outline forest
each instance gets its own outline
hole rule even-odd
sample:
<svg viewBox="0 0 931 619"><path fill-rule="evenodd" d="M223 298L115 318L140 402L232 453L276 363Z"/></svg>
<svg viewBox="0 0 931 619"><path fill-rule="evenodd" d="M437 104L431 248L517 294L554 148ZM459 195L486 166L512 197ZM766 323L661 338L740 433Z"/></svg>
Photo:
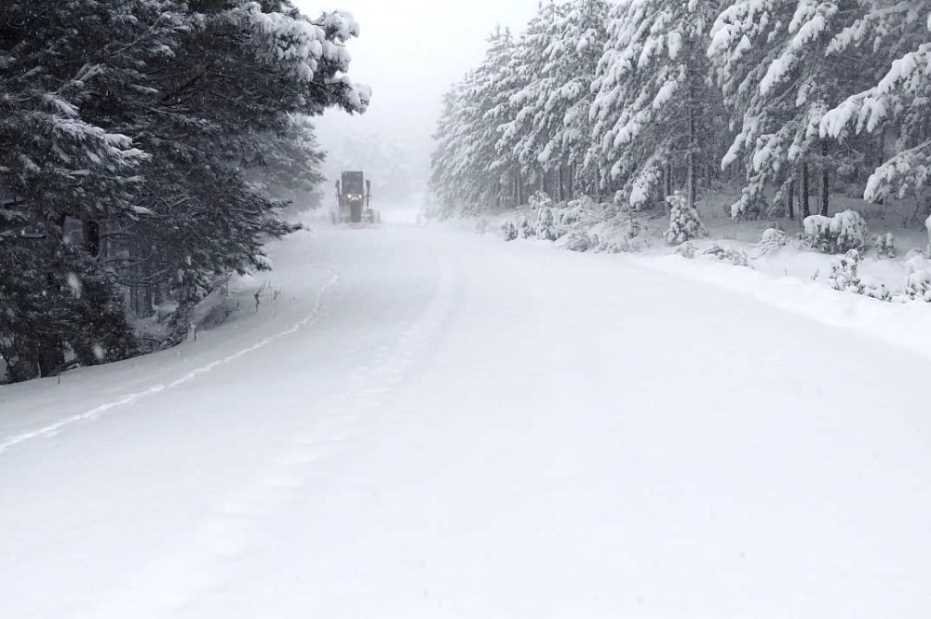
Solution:
<svg viewBox="0 0 931 619"><path fill-rule="evenodd" d="M501 27L489 37L485 59L447 92L437 132L431 179L433 209L441 215L487 212L529 203L536 192L561 202L582 194L612 202L623 210L637 213L678 194L685 210L694 208L708 191L731 190L729 213L736 220L757 219L777 212L790 218L832 214L832 199L837 195L854 196L870 204L906 200L915 203L915 217L928 215L926 190L931 162L931 11L926 0L572 0L541 2L537 13L519 34Z"/></svg>
<svg viewBox="0 0 931 619"><path fill-rule="evenodd" d="M0 331L0 362L12 382L56 374L72 365L93 365L172 345L188 335L191 309L233 274L267 268L262 245L295 229L286 217L290 201L311 195L320 179L323 154L315 139L311 118L332 107L359 114L368 107L370 92L349 79L348 41L359 34L358 24L347 14L332 11L310 19L287 0L72 0L11 0L0 6ZM162 330L144 336L130 322L152 318Z"/></svg>

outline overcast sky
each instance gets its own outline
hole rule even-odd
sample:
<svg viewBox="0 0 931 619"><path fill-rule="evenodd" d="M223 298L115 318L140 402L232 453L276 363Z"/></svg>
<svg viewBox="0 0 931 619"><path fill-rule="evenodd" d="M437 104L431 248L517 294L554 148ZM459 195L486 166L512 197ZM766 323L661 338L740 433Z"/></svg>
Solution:
<svg viewBox="0 0 931 619"><path fill-rule="evenodd" d="M315 17L323 10L341 9L351 12L361 25L361 37L351 42L349 47L353 60L350 75L356 81L370 85L374 92L372 107L364 117L347 120L344 114L329 113L317 123L325 148L333 133L342 130L378 135L380 139L404 141L415 140L427 151L440 106L441 98L448 86L482 59L486 37L498 23L520 30L532 14L539 0L324 0L294 0L307 15Z"/></svg>

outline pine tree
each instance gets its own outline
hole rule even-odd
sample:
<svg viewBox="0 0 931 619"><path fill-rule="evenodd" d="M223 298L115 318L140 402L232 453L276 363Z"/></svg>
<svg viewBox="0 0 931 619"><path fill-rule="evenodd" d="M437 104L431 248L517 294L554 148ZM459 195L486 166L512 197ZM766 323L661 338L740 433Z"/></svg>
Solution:
<svg viewBox="0 0 931 619"><path fill-rule="evenodd" d="M731 114L739 120L740 130L723 161L725 168L741 159L747 172L747 181L741 197L732 207L734 217L756 216L761 212L767 201L766 189L771 186L781 188L774 202L795 185L797 171L801 188L803 216L808 212L808 191L813 166L821 171L820 181L822 214L827 214L831 173L841 167L858 165L863 155L855 150L838 150L832 141L821 136L820 123L826 112L842 99L844 92L862 78L863 63L851 58L829 58L825 52L833 37L847 26L856 12L856 0L815 1L811 0L736 0L723 10L714 23L708 54L713 63L715 76Z"/></svg>
<svg viewBox="0 0 931 619"><path fill-rule="evenodd" d="M551 56L556 52L554 48L565 12L565 7L550 0L539 5L537 13L530 21L507 65L507 84L511 89L501 93L503 111L495 117L509 119L498 127L501 137L497 144L499 159L495 166L499 169L515 166L521 175L529 181L538 181L545 185L545 176L551 169L547 161L541 159L546 145L560 128L562 118L545 114L545 108L550 98L560 87L559 76L551 65Z"/></svg>
<svg viewBox="0 0 931 619"><path fill-rule="evenodd" d="M919 195L931 180L931 87L931 7L922 0L892 1L884 0L862 0L862 15L833 39L827 51L831 58L855 55L873 57L881 68L870 87L847 98L824 115L820 125L821 136L848 141L861 134L878 135L882 144L887 133L895 133L895 155L874 169L865 189L864 199L875 203L891 196Z"/></svg>
<svg viewBox="0 0 931 619"><path fill-rule="evenodd" d="M556 129L539 156L540 161L548 166L561 165L564 170L561 174L570 198L577 188L591 194L597 193L597 175L585 169L585 157L589 147L592 128L589 112L594 100L592 89L599 61L603 55L608 36L607 29L608 3L603 0L574 0L569 3L556 40L549 46L547 70L557 76L556 88L545 101L543 114Z"/></svg>
<svg viewBox="0 0 931 619"><path fill-rule="evenodd" d="M719 108L716 92L707 86L708 65L704 52L711 23L716 14L717 2L691 0L673 3L662 0L637 0L617 5L612 11L608 28L610 41L600 62L593 87L597 92L592 108L594 146L588 156L589 163L600 168L603 186L621 186L624 198L630 206L637 208L649 202L671 172L672 165L682 165L686 172L686 200L689 208L694 208L697 198L701 150L708 136L703 129L715 125L713 117Z"/></svg>
<svg viewBox="0 0 931 619"><path fill-rule="evenodd" d="M499 149L500 133L498 128L508 121L511 110L509 99L513 84L509 70L516 45L509 30L499 28L489 38L485 59L477 69L468 73L462 81L453 86L444 99L444 109L434 137L437 143L432 158L431 189L435 198L445 210L458 210L506 204L519 193L519 177L509 157L501 158Z"/></svg>
<svg viewBox="0 0 931 619"><path fill-rule="evenodd" d="M279 129L260 132L254 137L255 145L253 152L246 155L244 162L246 172L244 178L261 192L276 200L287 202L291 211L300 211L319 206L321 198L318 191L325 178L322 171L322 165L326 157L317 140L310 116L288 115L285 124Z"/></svg>
<svg viewBox="0 0 931 619"><path fill-rule="evenodd" d="M192 307L218 280L232 272L266 268L262 244L295 228L281 216L285 204L245 177L243 169L272 154L302 160L303 170L312 173L320 155L311 143L301 153L267 137L291 131L294 115L314 116L333 106L355 114L366 109L371 93L349 81L347 42L358 34L358 24L338 11L310 20L285 0L245 1L126 0L116 3L93 0L13 0L0 7L0 204L0 261L8 267L3 274L0 349L18 379L58 371L71 354L84 363L113 359L131 352L131 332L119 309L122 289L147 290L179 302L176 342L186 330L185 318ZM84 231L82 247L69 244L75 224ZM74 296L72 281L80 281L85 295Z"/></svg>

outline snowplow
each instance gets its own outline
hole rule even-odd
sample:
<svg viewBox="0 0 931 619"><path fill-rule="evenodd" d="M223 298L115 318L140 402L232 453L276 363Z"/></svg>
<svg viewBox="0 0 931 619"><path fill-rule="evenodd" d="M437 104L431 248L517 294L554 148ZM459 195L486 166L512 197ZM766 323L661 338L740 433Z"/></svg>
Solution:
<svg viewBox="0 0 931 619"><path fill-rule="evenodd" d="M380 223L380 213L371 207L371 181L366 179L364 173L360 171L349 171L341 173L341 179L336 182L337 198L337 210L333 212L332 219L334 223L348 223L352 224L373 223Z"/></svg>

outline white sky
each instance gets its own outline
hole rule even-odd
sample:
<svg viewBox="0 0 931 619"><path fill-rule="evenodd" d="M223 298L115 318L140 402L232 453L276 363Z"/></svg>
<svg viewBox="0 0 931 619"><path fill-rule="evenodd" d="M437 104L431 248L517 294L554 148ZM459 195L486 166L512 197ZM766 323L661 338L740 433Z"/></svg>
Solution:
<svg viewBox="0 0 931 619"><path fill-rule="evenodd" d="M426 155L429 150L429 137L434 128L443 95L448 86L482 59L486 39L497 23L520 30L534 11L538 0L469 0L454 2L441 0L294 0L304 13L315 18L322 10L340 9L352 12L361 26L361 36L350 43L349 49L353 59L350 75L354 81L370 85L374 90L372 107L365 116L348 119L344 113L331 112L317 122L324 148L331 135L345 130L377 136L383 140L403 142L415 140Z"/></svg>

